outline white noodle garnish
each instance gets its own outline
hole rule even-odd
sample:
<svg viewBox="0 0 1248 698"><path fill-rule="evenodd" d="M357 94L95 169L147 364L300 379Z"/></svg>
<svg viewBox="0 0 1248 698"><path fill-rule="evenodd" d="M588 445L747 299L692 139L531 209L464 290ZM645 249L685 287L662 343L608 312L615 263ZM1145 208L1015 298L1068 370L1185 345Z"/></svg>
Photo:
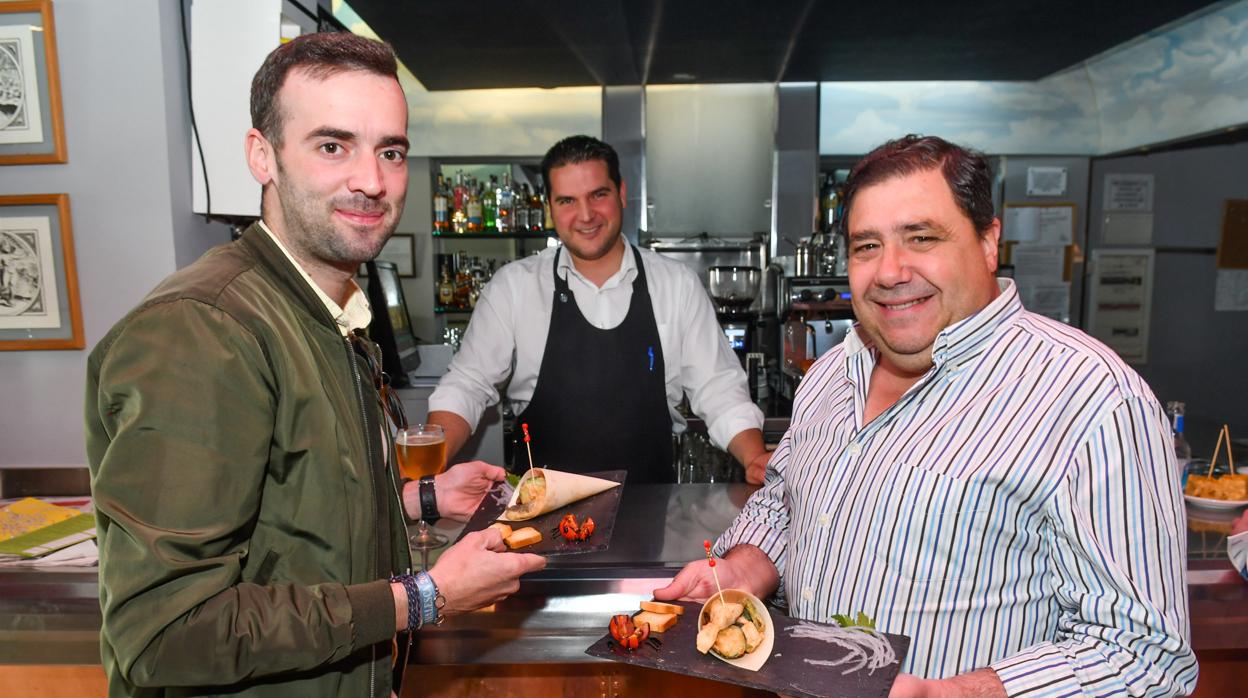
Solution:
<svg viewBox="0 0 1248 698"><path fill-rule="evenodd" d="M491 491L490 495L495 503L505 506L509 503L515 489L505 479L500 486Z"/></svg>
<svg viewBox="0 0 1248 698"><path fill-rule="evenodd" d="M852 662L856 662L841 673L846 675L867 667L872 674L877 669L885 667L898 661L895 652L885 636L873 629L855 626L847 628L821 625L801 621L787 629L792 637L815 639L830 643L847 650L847 654L836 660L803 659L810 664L820 666L838 666Z"/></svg>

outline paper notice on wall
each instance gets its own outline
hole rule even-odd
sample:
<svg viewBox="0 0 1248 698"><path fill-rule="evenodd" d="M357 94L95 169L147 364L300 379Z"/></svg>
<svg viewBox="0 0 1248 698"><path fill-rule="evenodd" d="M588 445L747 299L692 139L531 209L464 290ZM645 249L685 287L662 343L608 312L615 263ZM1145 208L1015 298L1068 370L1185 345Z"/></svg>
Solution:
<svg viewBox="0 0 1248 698"><path fill-rule="evenodd" d="M1065 196L1067 189L1067 167L1027 167L1027 196Z"/></svg>
<svg viewBox="0 0 1248 698"><path fill-rule="evenodd" d="M1215 294L1215 311L1248 311L1248 269L1218 269L1216 273Z"/></svg>
<svg viewBox="0 0 1248 698"><path fill-rule="evenodd" d="M1010 261L1014 268L1014 277L1020 298L1025 308L1033 312L1064 322L1069 322L1069 285L1064 279L1066 251L1066 246L1021 244L1011 246Z"/></svg>
<svg viewBox="0 0 1248 698"><path fill-rule="evenodd" d="M1105 211L1122 211L1149 212L1153 211L1154 189L1154 174L1105 174L1105 182L1103 207Z"/></svg>
<svg viewBox="0 0 1248 698"><path fill-rule="evenodd" d="M1073 243L1074 213L1074 204L1048 206L1013 206L1006 204L1003 235L1006 240L1047 245L1068 245Z"/></svg>
<svg viewBox="0 0 1248 698"><path fill-rule="evenodd" d="M1126 246L1146 246L1152 244L1153 236L1153 213L1119 212L1105 214L1102 227L1102 240L1105 245Z"/></svg>
<svg viewBox="0 0 1248 698"><path fill-rule="evenodd" d="M1090 303L1087 323L1089 333L1110 347L1129 363L1140 364L1147 362L1147 354L1151 306L1154 254L1153 249L1107 250L1101 249L1092 252L1092 278L1089 288Z"/></svg>
<svg viewBox="0 0 1248 698"><path fill-rule="evenodd" d="M1025 308L1034 313L1062 322L1070 323L1070 286L1067 282L1056 284L1039 284L1026 287L1019 286L1020 300Z"/></svg>

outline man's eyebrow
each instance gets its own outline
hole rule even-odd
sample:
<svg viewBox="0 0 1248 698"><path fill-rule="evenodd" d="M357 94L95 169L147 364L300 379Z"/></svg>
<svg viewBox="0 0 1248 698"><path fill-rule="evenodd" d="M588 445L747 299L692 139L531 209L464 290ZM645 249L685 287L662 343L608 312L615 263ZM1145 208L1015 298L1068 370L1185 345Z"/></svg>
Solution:
<svg viewBox="0 0 1248 698"><path fill-rule="evenodd" d="M326 126L315 128L305 136L305 140L310 140L318 138L330 138L345 141L354 141L356 138L356 134L350 131L343 129Z"/></svg>
<svg viewBox="0 0 1248 698"><path fill-rule="evenodd" d="M400 146L406 150L410 148L410 143L408 137L401 135L393 135L382 138L379 143L379 147L384 147Z"/></svg>
<svg viewBox="0 0 1248 698"><path fill-rule="evenodd" d="M949 232L947 228L941 224L930 219L920 219L920 220L903 223L895 227L895 231L904 233L909 232L934 232L944 234Z"/></svg>
<svg viewBox="0 0 1248 698"><path fill-rule="evenodd" d="M852 241L865 240L869 239L876 240L881 239L881 234L875 229L868 228L849 232L848 239Z"/></svg>

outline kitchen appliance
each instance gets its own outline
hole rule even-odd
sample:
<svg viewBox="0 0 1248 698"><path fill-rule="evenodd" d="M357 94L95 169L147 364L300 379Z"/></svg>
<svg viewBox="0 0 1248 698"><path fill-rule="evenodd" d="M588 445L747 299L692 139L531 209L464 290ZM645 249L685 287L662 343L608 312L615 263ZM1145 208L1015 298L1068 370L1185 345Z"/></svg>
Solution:
<svg viewBox="0 0 1248 698"><path fill-rule="evenodd" d="M754 350L754 333L757 317L750 309L759 293L761 270L756 267L738 266L713 266L707 269L707 287L714 303L720 325L730 345L744 364L746 355Z"/></svg>
<svg viewBox="0 0 1248 698"><path fill-rule="evenodd" d="M841 342L855 321L851 301L851 293L847 276L808 276L804 277L780 277L778 296L782 309L780 313L780 341L783 351L781 365L784 373L790 379L783 393L790 398L797 382L816 359Z"/></svg>

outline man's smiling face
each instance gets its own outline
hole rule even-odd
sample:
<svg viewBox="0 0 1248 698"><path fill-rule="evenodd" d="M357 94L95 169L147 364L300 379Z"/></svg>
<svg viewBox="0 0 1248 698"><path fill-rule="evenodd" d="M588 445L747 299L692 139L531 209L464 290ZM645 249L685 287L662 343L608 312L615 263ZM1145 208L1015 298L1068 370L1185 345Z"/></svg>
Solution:
<svg viewBox="0 0 1248 698"><path fill-rule="evenodd" d="M909 373L921 373L931 366L931 349L941 330L985 308L999 293L995 275L1000 224L997 220L980 234L957 203L939 167L888 179L860 190L852 202L848 219L849 257L848 271L855 315L885 361Z"/></svg>

